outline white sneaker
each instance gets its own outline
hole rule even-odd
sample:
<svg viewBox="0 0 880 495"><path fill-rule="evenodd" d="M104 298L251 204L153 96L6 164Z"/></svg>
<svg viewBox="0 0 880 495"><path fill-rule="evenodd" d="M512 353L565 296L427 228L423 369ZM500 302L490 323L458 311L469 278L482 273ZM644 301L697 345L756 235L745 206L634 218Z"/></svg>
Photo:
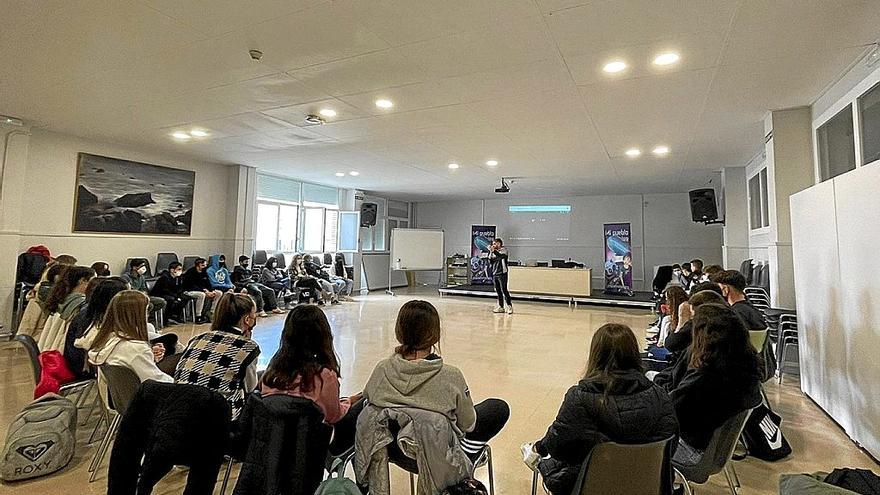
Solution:
<svg viewBox="0 0 880 495"><path fill-rule="evenodd" d="M533 443L527 442L521 445L521 450L523 457L523 462L533 471L538 472L538 464L541 459L540 455L533 449Z"/></svg>
<svg viewBox="0 0 880 495"><path fill-rule="evenodd" d="M268 317L268 315L265 311L261 311L258 315L260 317Z"/></svg>
<svg viewBox="0 0 880 495"><path fill-rule="evenodd" d="M513 313L513 310L512 305L507 307L507 314L510 315L514 314Z"/></svg>
<svg viewBox="0 0 880 495"><path fill-rule="evenodd" d="M503 308L499 306L494 309L493 308L493 313L499 314L505 312L504 308Z"/></svg>

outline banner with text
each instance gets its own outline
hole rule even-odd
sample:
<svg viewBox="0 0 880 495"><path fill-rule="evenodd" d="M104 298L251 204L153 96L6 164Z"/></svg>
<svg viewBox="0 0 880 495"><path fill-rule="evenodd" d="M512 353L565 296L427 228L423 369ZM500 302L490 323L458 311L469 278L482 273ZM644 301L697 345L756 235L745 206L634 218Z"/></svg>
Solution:
<svg viewBox="0 0 880 495"><path fill-rule="evenodd" d="M490 285L494 282L492 275L489 271L489 261L487 257L492 240L496 237L496 226L472 225L471 257L470 261L471 279L471 284L478 285Z"/></svg>
<svg viewBox="0 0 880 495"><path fill-rule="evenodd" d="M604 272L605 276L605 293L633 296L632 270L631 223L616 223L614 224L604 224L605 254Z"/></svg>

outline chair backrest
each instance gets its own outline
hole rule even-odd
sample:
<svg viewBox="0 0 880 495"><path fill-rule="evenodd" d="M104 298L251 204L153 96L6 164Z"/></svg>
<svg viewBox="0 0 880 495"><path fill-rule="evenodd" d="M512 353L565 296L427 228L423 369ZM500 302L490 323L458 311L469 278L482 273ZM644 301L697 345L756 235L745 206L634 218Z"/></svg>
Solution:
<svg viewBox="0 0 880 495"><path fill-rule="evenodd" d="M656 442L641 444L620 444L612 442L600 443L593 448L584 464L577 484L573 493L584 495L594 495L616 493L624 493L630 495L657 495L663 492L662 487L663 482L671 482L669 458L671 438ZM664 469L668 474L664 477Z"/></svg>
<svg viewBox="0 0 880 495"><path fill-rule="evenodd" d="M250 424L243 426L251 432L238 484L255 492L274 493L307 494L314 493L323 478L326 455L332 429L323 423L323 414L311 400L284 395L262 397L258 392L248 395L248 400L241 418ZM277 459L267 452L282 454ZM277 461L278 465L270 465Z"/></svg>
<svg viewBox="0 0 880 495"><path fill-rule="evenodd" d="M31 365L34 377L35 384L40 383L41 373L41 366L39 360L39 354L40 352L36 341L30 335L18 334L13 338L17 341L24 347L28 355Z"/></svg>
<svg viewBox="0 0 880 495"><path fill-rule="evenodd" d="M268 259L268 255L266 250L255 250L253 256L252 263L255 265L260 265L260 266L264 265Z"/></svg>
<svg viewBox="0 0 880 495"><path fill-rule="evenodd" d="M688 475L689 480L699 483L704 483L710 476L720 472L731 458L739 438L752 409L748 409L733 416L723 423L714 433L699 462Z"/></svg>
<svg viewBox="0 0 880 495"><path fill-rule="evenodd" d="M334 257L333 253L323 253L323 264L326 266L330 266L334 264Z"/></svg>
<svg viewBox="0 0 880 495"><path fill-rule="evenodd" d="M752 274L753 268L753 259L747 259L742 262L739 270L742 275L746 278L747 285L751 283Z"/></svg>
<svg viewBox="0 0 880 495"><path fill-rule="evenodd" d="M156 261L156 271L160 272L168 269L170 263L180 261L176 253L158 253Z"/></svg>
<svg viewBox="0 0 880 495"><path fill-rule="evenodd" d="M108 406L119 414L124 415L131 401L141 384L140 380L135 372L130 368L125 366L109 365L106 364L99 367L101 373L106 383L110 402Z"/></svg>
<svg viewBox="0 0 880 495"><path fill-rule="evenodd" d="M186 256L184 257L183 266L183 270L187 270L195 266L195 261L201 256Z"/></svg>
<svg viewBox="0 0 880 495"><path fill-rule="evenodd" d="M131 261L136 259L140 259L144 261L147 270L144 275L147 279L153 277L152 269L150 263L148 259L144 257L135 257L133 258L127 258L124 266L120 273L123 274L129 273L131 269Z"/></svg>
<svg viewBox="0 0 880 495"><path fill-rule="evenodd" d="M275 252L273 256L277 261L277 266L278 268L283 270L287 268L287 265L285 257L283 253L279 251L280 252Z"/></svg>
<svg viewBox="0 0 880 495"><path fill-rule="evenodd" d="M765 263L762 268L762 278L760 286L763 287L768 294L770 293L770 270L769 263Z"/></svg>

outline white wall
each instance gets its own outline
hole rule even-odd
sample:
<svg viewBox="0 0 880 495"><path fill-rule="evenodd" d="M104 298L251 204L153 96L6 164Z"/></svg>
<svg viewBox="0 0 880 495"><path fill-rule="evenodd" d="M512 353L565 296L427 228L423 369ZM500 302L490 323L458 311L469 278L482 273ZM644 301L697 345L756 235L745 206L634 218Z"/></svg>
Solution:
<svg viewBox="0 0 880 495"><path fill-rule="evenodd" d="M508 216L507 208L511 205L550 204L570 204L572 208L569 240L549 243L521 242L505 239L505 246L509 248L512 259L532 259L547 260L561 258L583 262L594 269L594 286L604 287L601 267L604 262L603 223L630 222L633 230L634 286L640 290L650 285L655 265L685 261L696 257L701 258L708 264L721 263L721 226L705 226L691 221L688 194L659 194L655 195L598 196L575 196L571 197L499 199L416 203L416 220L418 228L442 228L445 232L446 256L458 253L469 255L471 224L497 225L499 237L505 238L505 220Z"/></svg>

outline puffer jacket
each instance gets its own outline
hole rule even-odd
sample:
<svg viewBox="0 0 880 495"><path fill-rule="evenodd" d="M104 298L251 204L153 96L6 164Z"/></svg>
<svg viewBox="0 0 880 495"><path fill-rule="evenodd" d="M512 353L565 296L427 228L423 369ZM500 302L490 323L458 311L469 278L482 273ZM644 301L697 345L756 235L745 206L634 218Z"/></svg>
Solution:
<svg viewBox="0 0 880 495"><path fill-rule="evenodd" d="M677 435L678 425L671 399L663 389L655 385L638 370L629 370L616 374L614 383L610 389L602 382L584 379L568 390L557 416L544 437L534 446L540 455L551 457L541 461L538 466L544 478L544 483L554 495L571 493L582 465L591 449L601 443L611 441L624 444L638 444L658 441ZM667 492L671 491L671 476Z"/></svg>

